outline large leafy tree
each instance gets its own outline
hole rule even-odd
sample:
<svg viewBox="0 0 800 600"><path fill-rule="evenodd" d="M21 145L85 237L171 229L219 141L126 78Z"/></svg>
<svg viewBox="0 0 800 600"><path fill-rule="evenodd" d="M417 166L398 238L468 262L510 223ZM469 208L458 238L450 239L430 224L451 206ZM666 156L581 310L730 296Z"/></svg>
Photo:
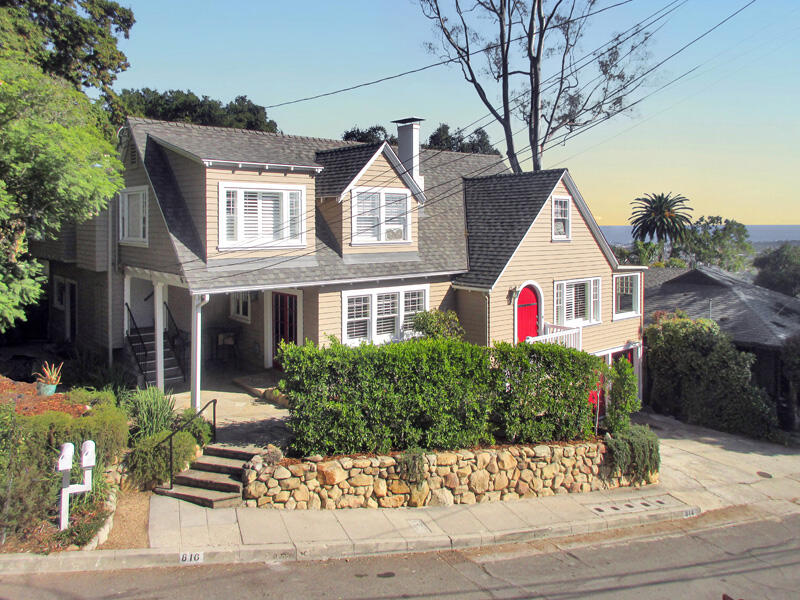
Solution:
<svg viewBox="0 0 800 600"><path fill-rule="evenodd" d="M679 194L646 194L642 197L637 198L631 203L633 207L632 214L629 220L632 226L632 234L634 239L643 241L655 239L658 243L670 241L674 244L683 240L691 223L688 213L694 209L687 205L688 199Z"/></svg>
<svg viewBox="0 0 800 600"><path fill-rule="evenodd" d="M54 238L64 223L81 221L90 218L106 205L106 200L122 187L121 170L114 146L108 141L105 112L66 80L45 74L36 64L5 56L0 61L0 331L4 331L18 319L24 317L24 307L37 301L41 291L41 267L27 252L28 239Z"/></svg>
<svg viewBox="0 0 800 600"><path fill-rule="evenodd" d="M449 124L441 123L437 128L429 137L427 147L433 149L448 150L458 152L492 154L499 155L500 153L492 144L487 133L483 128L479 128L466 138L460 130L451 133Z"/></svg>
<svg viewBox="0 0 800 600"><path fill-rule="evenodd" d="M350 141L368 143L372 144L387 141L391 144L397 144L398 141L396 136L388 134L386 128L380 125L375 125L362 129L356 125L342 134L343 141Z"/></svg>
<svg viewBox="0 0 800 600"><path fill-rule="evenodd" d="M800 295L800 246L785 243L778 247L763 252L753 260L754 266L759 270L754 282L758 285L793 296Z"/></svg>
<svg viewBox="0 0 800 600"><path fill-rule="evenodd" d="M750 243L747 228L742 224L732 219L724 219L720 216L700 216L688 229L682 241L677 245L673 247L673 255L677 254L686 258L691 265L701 264L716 266L731 271L741 271L748 266L750 258L754 251L753 247Z"/></svg>
<svg viewBox="0 0 800 600"><path fill-rule="evenodd" d="M170 121L181 121L204 125L230 127L269 132L278 132L277 122L268 118L265 108L254 103L245 96L239 96L227 104L207 96L200 97L191 91L172 90L161 92L148 88L140 89L123 89L119 96L119 101L125 114L130 115Z"/></svg>

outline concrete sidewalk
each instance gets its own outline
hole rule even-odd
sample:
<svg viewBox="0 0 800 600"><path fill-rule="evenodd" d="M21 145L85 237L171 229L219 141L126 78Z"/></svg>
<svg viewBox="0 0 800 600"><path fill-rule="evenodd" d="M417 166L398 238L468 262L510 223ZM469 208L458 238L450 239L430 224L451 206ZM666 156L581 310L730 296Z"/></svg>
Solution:
<svg viewBox="0 0 800 600"><path fill-rule="evenodd" d="M747 504L764 516L800 513L800 452L687 425L665 417L649 416L639 419L649 423L661 438L662 465L659 485L493 503L441 507L320 511L282 511L252 508L208 509L163 496L153 496L150 508L150 548L141 550L68 552L50 556L0 555L0 573L132 568L207 563L258 562L338 558L386 553L443 550L584 534L694 516L702 512Z"/></svg>

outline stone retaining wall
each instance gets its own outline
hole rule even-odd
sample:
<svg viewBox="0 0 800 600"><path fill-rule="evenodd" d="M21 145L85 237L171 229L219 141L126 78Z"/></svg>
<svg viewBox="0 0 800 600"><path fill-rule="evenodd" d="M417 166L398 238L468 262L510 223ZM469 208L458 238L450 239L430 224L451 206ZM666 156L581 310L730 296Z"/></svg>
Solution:
<svg viewBox="0 0 800 600"><path fill-rule="evenodd" d="M269 464L259 455L247 463L243 472L244 497L248 505L285 509L332 509L366 507L436 506L505 500L527 497L580 492L631 485L627 478L611 476L602 464L606 450L604 443L579 443L571 445L512 446L507 448L433 453L417 455L417 461L410 461L406 455L324 459L320 456L310 457L294 464Z"/></svg>

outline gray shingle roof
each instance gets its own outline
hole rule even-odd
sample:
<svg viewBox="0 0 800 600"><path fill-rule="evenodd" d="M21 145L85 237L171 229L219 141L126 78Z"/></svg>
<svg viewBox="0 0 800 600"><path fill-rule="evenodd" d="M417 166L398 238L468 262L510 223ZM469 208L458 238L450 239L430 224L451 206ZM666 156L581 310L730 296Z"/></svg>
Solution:
<svg viewBox="0 0 800 600"><path fill-rule="evenodd" d="M316 215L316 237L313 248L300 257L254 258L203 261L198 259L190 233L184 226L190 220L172 218L185 209L177 187L161 174L165 182L156 190L179 257L183 263L183 274L192 292L210 292L235 288L286 287L336 281L394 279L410 275L440 273L455 273L467 270L467 257L462 178L504 172L506 168L496 155L468 154L422 149L420 160L420 171L425 180L426 203L418 215L418 253L413 261L404 255L393 261L390 253L381 252L372 263L346 263L327 225L318 211ZM241 160L245 162L259 162L258 157L269 158L263 162L277 162L272 147L280 140L282 156L311 157L313 164L318 153L347 144L338 141L249 132L137 119L130 119L134 140L142 153L150 135L188 152L198 151L212 143L202 140L205 130L209 129L212 138L225 137L227 146L236 146L237 138L246 146L246 150L233 148L242 154L218 154L221 160ZM372 146L349 144L365 153L353 152L359 158L378 148ZM153 166L159 174L165 162L155 160L159 155L153 151ZM255 148L255 140L262 140L268 150ZM344 171L350 170L358 161L354 160ZM332 179L337 181L347 177L343 175Z"/></svg>
<svg viewBox="0 0 800 600"><path fill-rule="evenodd" d="M712 318L737 343L755 346L778 347L789 337L800 332L800 300L750 283L717 268L702 266L686 272L655 287L645 285L646 324L652 322L652 313L658 310L673 311L679 308L693 318Z"/></svg>
<svg viewBox="0 0 800 600"><path fill-rule="evenodd" d="M382 143L351 147L339 148L333 150L321 151L316 154L316 162L325 168L317 177L315 187L317 196L339 196L358 174L382 145Z"/></svg>
<svg viewBox="0 0 800 600"><path fill-rule="evenodd" d="M484 177L467 179L465 195L469 254L469 272L458 276L456 280L459 284L484 289L491 288L539 213L566 169L555 169L521 174Z"/></svg>

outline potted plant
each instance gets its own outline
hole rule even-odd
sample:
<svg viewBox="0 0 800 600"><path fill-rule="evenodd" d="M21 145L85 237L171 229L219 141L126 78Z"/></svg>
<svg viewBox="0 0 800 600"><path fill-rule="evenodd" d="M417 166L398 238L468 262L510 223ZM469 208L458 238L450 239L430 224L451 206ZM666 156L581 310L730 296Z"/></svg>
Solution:
<svg viewBox="0 0 800 600"><path fill-rule="evenodd" d="M57 386L61 380L61 370L63 366L63 362L57 366L54 363L50 364L45 361L40 372L36 373L37 385L37 391L40 396L50 396L54 394Z"/></svg>

